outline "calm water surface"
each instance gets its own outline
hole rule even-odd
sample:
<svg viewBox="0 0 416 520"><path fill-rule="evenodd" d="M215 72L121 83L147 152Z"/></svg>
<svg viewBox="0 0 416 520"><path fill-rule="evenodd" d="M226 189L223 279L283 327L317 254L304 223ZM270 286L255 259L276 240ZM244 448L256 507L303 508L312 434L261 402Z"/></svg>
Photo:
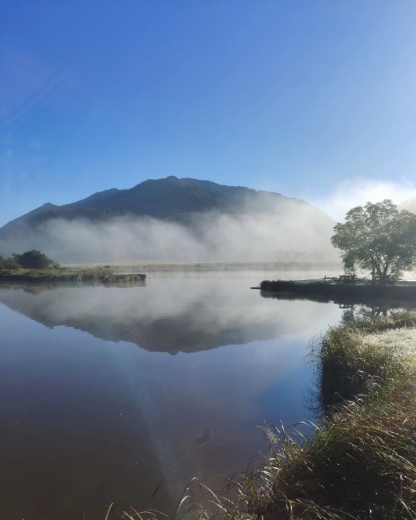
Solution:
<svg viewBox="0 0 416 520"><path fill-rule="evenodd" d="M297 278L321 276L325 273L286 273L261 274L151 275L146 287L126 288L89 287L0 289L1 350L0 365L0 502L1 518L24 520L79 519L103 520L108 503L115 501L120 507L155 508L169 512L190 479L196 476L209 485L219 484L221 477L243 470L267 454L267 445L259 426L265 422L277 423L281 420L289 424L308 417L307 397L311 382L311 369L304 365L310 339L340 319L342 311L336 305L299 301L281 301L262 298L258 291L248 289L264 278Z"/></svg>

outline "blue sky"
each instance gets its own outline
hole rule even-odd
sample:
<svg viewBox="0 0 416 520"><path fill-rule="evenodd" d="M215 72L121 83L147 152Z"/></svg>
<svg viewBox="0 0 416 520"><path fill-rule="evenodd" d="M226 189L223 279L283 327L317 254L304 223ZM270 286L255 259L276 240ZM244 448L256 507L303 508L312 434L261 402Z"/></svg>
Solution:
<svg viewBox="0 0 416 520"><path fill-rule="evenodd" d="M209 0L61 0L0 0L0 225L46 202L64 204L112 187L128 188L146 179L175 175L275 191L313 201L325 208L342 193L350 193L353 201L357 184L368 199L374 186L391 189L402 198L413 190L416 171L416 2L412 0Z"/></svg>

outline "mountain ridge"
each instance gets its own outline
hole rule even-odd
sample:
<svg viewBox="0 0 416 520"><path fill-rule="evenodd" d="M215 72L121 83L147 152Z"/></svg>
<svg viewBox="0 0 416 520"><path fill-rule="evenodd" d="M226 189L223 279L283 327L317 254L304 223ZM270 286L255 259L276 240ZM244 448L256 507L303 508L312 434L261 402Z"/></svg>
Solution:
<svg viewBox="0 0 416 520"><path fill-rule="evenodd" d="M209 181L171 176L163 179L149 179L131 188L121 190L114 188L93 194L73 203L58 206L49 202L8 223L0 229L0 253L4 256L37 248L59 263L107 262L120 262L133 260L194 261L266 261L293 257L293 252L321 260L334 253L330 241L335 222L322 211L307 202L277 193L237 186L226 186Z"/></svg>
<svg viewBox="0 0 416 520"><path fill-rule="evenodd" d="M303 200L285 196L280 193L237 186L222 185L212 181L170 176L163 179L149 179L130 188L124 189L111 188L91 195L78 201L62 205L56 205L49 202L5 224L0 230L0 237L4 238L10 232L16 231L22 225L36 226L49 219L60 218L71 220L78 218L84 218L93 220L108 219L114 216L127 216L149 217L164 220L172 220L186 223L186 216L212 211L231 212L238 212L254 203L261 198L266 199L262 202L268 206L279 203L307 204L330 219L325 213Z"/></svg>

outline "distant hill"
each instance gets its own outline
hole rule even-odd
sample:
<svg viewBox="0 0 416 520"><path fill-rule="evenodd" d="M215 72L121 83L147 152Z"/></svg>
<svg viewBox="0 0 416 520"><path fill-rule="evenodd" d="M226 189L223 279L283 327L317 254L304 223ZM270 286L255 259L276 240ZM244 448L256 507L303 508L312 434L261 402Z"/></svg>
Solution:
<svg viewBox="0 0 416 520"><path fill-rule="evenodd" d="M237 186L227 186L208 181L170 176L163 179L145 181L129 189L120 190L115 188L94 194L77 202L60 206L48 203L8 223L0 229L0 254L8 254L34 248L43 251L59 262L114 261L136 258L154 258L189 260L219 259L233 261L277 259L281 257L280 251L289 251L310 251L326 260L334 222L328 215L305 201L284 196L278 193Z"/></svg>

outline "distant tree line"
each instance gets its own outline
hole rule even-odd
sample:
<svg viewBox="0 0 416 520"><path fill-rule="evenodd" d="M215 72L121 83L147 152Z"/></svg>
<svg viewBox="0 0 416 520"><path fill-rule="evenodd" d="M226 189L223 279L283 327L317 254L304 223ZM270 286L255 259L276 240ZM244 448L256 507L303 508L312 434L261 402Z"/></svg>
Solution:
<svg viewBox="0 0 416 520"><path fill-rule="evenodd" d="M22 254L13 253L11 257L6 258L0 255L0 269L46 269L53 267L57 265L54 261L38 250L33 249Z"/></svg>

